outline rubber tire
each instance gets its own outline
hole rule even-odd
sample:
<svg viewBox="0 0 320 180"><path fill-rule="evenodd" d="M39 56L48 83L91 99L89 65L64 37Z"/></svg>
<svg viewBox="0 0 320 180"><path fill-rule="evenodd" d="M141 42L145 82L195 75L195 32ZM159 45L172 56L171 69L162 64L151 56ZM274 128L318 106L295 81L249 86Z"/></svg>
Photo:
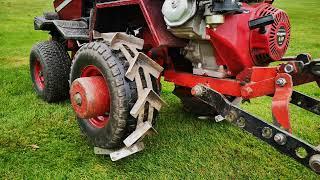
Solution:
<svg viewBox="0 0 320 180"><path fill-rule="evenodd" d="M107 148L108 149L118 148L123 146L123 141L129 134L135 130L137 120L130 115L130 111L137 99L137 92L135 82L132 82L125 77L125 73L128 67L128 64L120 51L112 51L106 43L102 42L92 42L83 46L77 53L71 68L70 79L71 84L73 81L81 76L81 70L90 65L94 65L100 70L108 85L111 97L111 105L108 124L103 128L94 127L88 120L77 117L78 123L82 132L95 147Z"/></svg>
<svg viewBox="0 0 320 180"><path fill-rule="evenodd" d="M37 95L45 101L50 102L48 103L63 101L69 97L69 75L71 63L70 57L62 44L55 41L47 41L41 42L36 44L32 49L30 55L30 73L33 84L34 89ZM38 87L35 81L34 72L34 63L38 58L43 69L44 81L45 87L42 89Z"/></svg>

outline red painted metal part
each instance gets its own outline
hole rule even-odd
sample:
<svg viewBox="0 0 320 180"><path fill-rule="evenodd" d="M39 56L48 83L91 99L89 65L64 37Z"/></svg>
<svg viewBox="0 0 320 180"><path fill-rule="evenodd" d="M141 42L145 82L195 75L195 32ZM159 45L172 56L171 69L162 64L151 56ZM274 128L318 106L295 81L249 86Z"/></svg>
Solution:
<svg viewBox="0 0 320 180"><path fill-rule="evenodd" d="M277 75L278 71L278 67L254 67L246 69L237 75L236 79L241 80L239 81L252 82L257 82L272 78L273 78Z"/></svg>
<svg viewBox="0 0 320 180"><path fill-rule="evenodd" d="M262 65L267 64L273 61L279 61L285 54L288 48L290 40L291 32L291 27L288 15L282 10L278 9L274 7L270 4L262 4L257 7L254 19L262 17L268 15L273 15L275 22L271 25L267 26L266 33L262 35L259 31L259 29L251 31L250 36L250 48L252 57L256 65ZM286 33L282 37L278 37L278 33L279 35L284 32ZM284 38L283 39L283 42L279 43L279 38Z"/></svg>
<svg viewBox="0 0 320 180"><path fill-rule="evenodd" d="M74 40L67 40L67 44L66 42L67 46L67 48L70 52L71 50L71 59L74 59L74 57L76 53L79 49L79 47L76 41Z"/></svg>
<svg viewBox="0 0 320 180"><path fill-rule="evenodd" d="M61 10L58 12L59 18L65 20L69 20L80 19L82 16L83 4L82 0L73 0ZM53 4L54 4L54 8L57 8L60 4L64 2L66 0L55 0Z"/></svg>
<svg viewBox="0 0 320 180"><path fill-rule="evenodd" d="M202 84L207 86L223 94L227 95L240 97L241 96L240 87L240 82L235 80L224 79L220 79L208 77L199 76L188 73L180 72L176 72L172 70L168 70L164 72L164 76L166 81L172 82L176 85L177 85L185 87L192 88L198 84Z"/></svg>
<svg viewBox="0 0 320 180"><path fill-rule="evenodd" d="M268 95L272 95L274 93L275 89L274 83L275 77L276 77L278 72L277 67L254 67L245 70L238 75L236 78L242 82L241 93L242 98L247 99Z"/></svg>
<svg viewBox="0 0 320 180"><path fill-rule="evenodd" d="M238 21L242 18L233 18L231 15L228 19L228 15L226 18L226 24L219 26L219 28L215 30L207 27L207 33L210 37L217 59L217 64L227 66L229 73L227 74L235 76L246 68L250 68L254 65L249 51L249 37L244 34L248 32L248 27L243 28L245 29L240 29L238 25ZM237 34L242 34L238 38Z"/></svg>
<svg viewBox="0 0 320 180"><path fill-rule="evenodd" d="M274 82L274 78L270 78L270 79L263 80L258 82L253 82L249 83L242 87L241 88L241 94L242 98L247 99L251 99L257 97L265 96L266 95L270 95L274 94L275 90Z"/></svg>
<svg viewBox="0 0 320 180"><path fill-rule="evenodd" d="M96 8L100 9L103 8L110 8L120 6L122 6L139 5L149 29L144 36L149 38L150 37L154 38L152 42L148 39L144 40L149 43L153 43L153 47L167 46L170 47L184 47L186 44L186 42L180 39L173 36L167 29L167 27L164 21L161 9L163 1L153 0L118 0L120 1L116 1L101 3L97 3Z"/></svg>
<svg viewBox="0 0 320 180"><path fill-rule="evenodd" d="M72 106L78 117L83 119L87 119L94 127L101 128L105 127L109 121L109 115L111 102L108 85L104 78L101 74L99 70L94 66L87 66L82 72L81 78L76 79L71 86L70 93L70 97ZM81 102L79 105L79 100L77 96L81 96Z"/></svg>
<svg viewBox="0 0 320 180"><path fill-rule="evenodd" d="M34 76L37 87L41 90L43 90L45 87L45 80L43 74L43 68L41 64L39 59L36 59L34 63Z"/></svg>
<svg viewBox="0 0 320 180"><path fill-rule="evenodd" d="M228 75L235 76L242 71L255 65L259 66L268 64L273 61L277 61L281 59L285 53L288 47L290 38L290 23L287 14L283 11L273 7L272 5L265 3L259 3L254 5L250 5L243 3L243 9L249 12L235 15L225 15L225 23L215 28L207 28L207 33L209 36L215 52L218 65L224 65L228 68ZM273 15L275 19L275 23L266 27L266 33L262 34L258 29L250 30L248 22L255 19L260 18L267 15ZM285 30L286 35L281 45L277 44L277 34L280 28Z"/></svg>
<svg viewBox="0 0 320 180"><path fill-rule="evenodd" d="M202 84L207 86L217 91L222 94L232 96L241 97L245 99L252 99L252 98L275 94L276 90L275 82L279 74L286 74L279 72L279 67L253 67L245 70L238 75L236 79L221 79L194 75L190 73L181 72L177 72L173 70L165 70L164 75L166 81L172 82L176 85L185 87L192 88L198 84ZM302 75L302 79L297 82L291 80L290 82L302 84L310 82L316 81L315 77L311 75L307 75L299 74ZM294 77L298 77L298 74L293 74Z"/></svg>
<svg viewBox="0 0 320 180"><path fill-rule="evenodd" d="M100 116L110 111L110 99L109 95L108 88L106 85L104 78L101 76L93 76L91 77L85 77L76 79L72 84L70 92L71 100L72 105L78 117L85 119L91 118L95 117ZM79 104L74 96L79 95L81 96L81 103Z"/></svg>
<svg viewBox="0 0 320 180"><path fill-rule="evenodd" d="M185 87L192 88L198 84L203 84L221 93L221 94L239 97L241 97L245 99L249 99L262 96L274 94L275 90L274 80L277 75L277 67L252 67L254 68L247 69L238 75L237 79L221 79L209 77L197 76L189 73L177 72L170 70L165 71L164 74L165 80L171 82L175 83L177 85Z"/></svg>
<svg viewBox="0 0 320 180"><path fill-rule="evenodd" d="M168 70L164 72L164 76L166 81L172 82L176 85L185 87L192 88L198 84L202 84L207 86L225 95L241 97L245 99L249 99L262 96L269 95L273 95L272 106L272 112L275 124L282 128L291 133L292 131L290 122L289 103L290 103L293 90L294 80L293 82L292 76L286 73L279 72L280 67L255 67L247 69L238 75L236 80L228 79L220 79L209 77L198 76L187 73L176 72L172 70ZM304 78L297 83L306 83L314 81L317 81L313 75L311 79L306 74ZM276 82L280 79L284 80L283 84ZM293 75L298 76L298 73Z"/></svg>
<svg viewBox="0 0 320 180"><path fill-rule="evenodd" d="M281 73L276 77L275 84L275 90L276 88L272 101L272 112L275 123L284 129L291 133L292 131L290 121L289 105L291 98L293 90L293 85L292 78L289 74ZM281 78L285 80L286 83L283 85L278 85L277 80L281 79Z"/></svg>

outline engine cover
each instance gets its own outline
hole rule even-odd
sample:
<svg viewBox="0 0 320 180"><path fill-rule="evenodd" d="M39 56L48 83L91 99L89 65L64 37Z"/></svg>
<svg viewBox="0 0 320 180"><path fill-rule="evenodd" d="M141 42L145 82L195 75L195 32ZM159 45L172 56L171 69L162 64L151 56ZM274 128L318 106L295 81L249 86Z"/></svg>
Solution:
<svg viewBox="0 0 320 180"><path fill-rule="evenodd" d="M264 66L271 62L281 60L287 51L290 39L290 24L288 15L283 11L274 7L270 4L266 3L250 4L243 3L241 9L244 13L236 14L229 14L225 15L225 22L217 27L207 28L207 33L210 37L210 39L215 51L217 63L218 66L222 65L226 67L229 76L235 76L246 68L250 68L253 66ZM268 15L272 15L275 21L272 25L265 25L265 29L255 29L251 30L249 26L249 22Z"/></svg>
<svg viewBox="0 0 320 180"><path fill-rule="evenodd" d="M288 15L283 11L274 7L269 4L264 4L259 6L255 14L253 19L260 18L269 15L273 15L275 21L272 25L266 26L266 32L264 35L257 30L251 31L250 38L250 44L251 54L254 61L256 65L264 65L269 63L273 61L277 61L281 59L285 54L289 46L291 29Z"/></svg>

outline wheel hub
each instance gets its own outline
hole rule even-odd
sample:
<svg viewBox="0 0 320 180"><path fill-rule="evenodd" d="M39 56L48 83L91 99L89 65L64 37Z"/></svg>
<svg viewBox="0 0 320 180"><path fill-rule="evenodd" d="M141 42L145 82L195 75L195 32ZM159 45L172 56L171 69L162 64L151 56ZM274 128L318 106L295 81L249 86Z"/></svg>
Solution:
<svg viewBox="0 0 320 180"><path fill-rule="evenodd" d="M74 81L71 86L70 93L70 97L72 106L75 112L79 118L87 119L94 118L98 120L102 117L109 113L110 109L110 101L109 90L104 78L101 76L94 76L90 77L85 77L79 78Z"/></svg>
<svg viewBox="0 0 320 180"><path fill-rule="evenodd" d="M34 67L34 75L36 83L36 85L37 85L39 89L44 89L45 85L44 83L43 68L41 64L39 59L38 58L35 62Z"/></svg>
<svg viewBox="0 0 320 180"><path fill-rule="evenodd" d="M82 99L80 94L78 93L77 92L74 96L74 100L78 106L81 106L82 104Z"/></svg>

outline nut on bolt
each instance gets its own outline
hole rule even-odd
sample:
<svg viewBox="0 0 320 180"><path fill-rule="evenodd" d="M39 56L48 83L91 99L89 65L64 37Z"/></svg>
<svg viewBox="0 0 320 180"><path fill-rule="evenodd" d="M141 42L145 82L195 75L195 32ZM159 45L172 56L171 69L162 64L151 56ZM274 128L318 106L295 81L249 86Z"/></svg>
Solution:
<svg viewBox="0 0 320 180"><path fill-rule="evenodd" d="M267 127L264 127L262 130L262 135L263 137L268 139L272 137L273 133L271 128Z"/></svg>
<svg viewBox="0 0 320 180"><path fill-rule="evenodd" d="M287 140L287 139L286 135L285 135L281 133L277 133L274 137L274 141L280 145L282 145L286 144Z"/></svg>
<svg viewBox="0 0 320 180"><path fill-rule="evenodd" d="M73 98L74 98L74 100L78 106L81 106L82 104L82 98L80 94L81 93L76 93Z"/></svg>
<svg viewBox="0 0 320 180"><path fill-rule="evenodd" d="M201 96L203 93L203 88L201 86L197 85L198 86L193 87L191 91L191 94L195 96Z"/></svg>
<svg viewBox="0 0 320 180"><path fill-rule="evenodd" d="M237 120L236 124L237 122L238 127L243 128L246 126L246 120L242 117L241 117Z"/></svg>
<svg viewBox="0 0 320 180"><path fill-rule="evenodd" d="M315 154L317 155L314 155L310 158L309 163L310 166L312 170L318 173L320 173L320 154Z"/></svg>
<svg viewBox="0 0 320 180"><path fill-rule="evenodd" d="M284 78L279 78L278 80L277 78L276 84L280 86L281 87L285 86L287 83L286 79Z"/></svg>
<svg viewBox="0 0 320 180"><path fill-rule="evenodd" d="M253 93L253 89L250 87L245 87L241 89L241 95L245 98L250 98L250 95L251 97Z"/></svg>
<svg viewBox="0 0 320 180"><path fill-rule="evenodd" d="M294 72L294 66L291 64L286 64L284 68L284 70L286 73L290 73Z"/></svg>
<svg viewBox="0 0 320 180"><path fill-rule="evenodd" d="M231 111L226 115L225 119L229 122L231 122L236 121L237 117L237 113L235 111Z"/></svg>

